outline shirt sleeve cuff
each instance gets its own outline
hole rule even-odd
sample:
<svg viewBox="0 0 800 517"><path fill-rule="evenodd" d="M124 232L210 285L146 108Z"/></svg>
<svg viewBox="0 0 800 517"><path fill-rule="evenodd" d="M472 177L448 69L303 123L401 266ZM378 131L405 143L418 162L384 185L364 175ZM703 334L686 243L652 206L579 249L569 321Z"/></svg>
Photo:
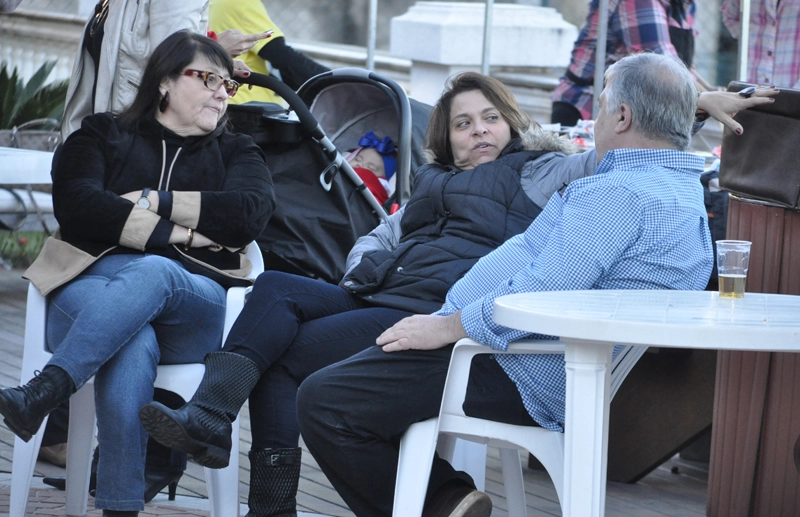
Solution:
<svg viewBox="0 0 800 517"><path fill-rule="evenodd" d="M433 314L433 315L440 316L448 316L458 311L457 310L454 306L453 306L447 303L443 306L443 307L434 313Z"/></svg>
<svg viewBox="0 0 800 517"><path fill-rule="evenodd" d="M171 192L167 191L162 191L158 191L159 204L157 214L163 218L168 220L171 218L173 203L173 196Z"/></svg>
<svg viewBox="0 0 800 517"><path fill-rule="evenodd" d="M169 240L174 224L166 219L162 219L156 226L154 230L151 234L146 244L146 248L166 248L169 244Z"/></svg>
<svg viewBox="0 0 800 517"><path fill-rule="evenodd" d="M481 298L465 306L461 311L461 317L462 325L470 338L481 343L487 344L493 348L497 347L493 344L494 336L487 327L487 322L490 326L493 322L488 322L484 321L483 308L483 299Z"/></svg>

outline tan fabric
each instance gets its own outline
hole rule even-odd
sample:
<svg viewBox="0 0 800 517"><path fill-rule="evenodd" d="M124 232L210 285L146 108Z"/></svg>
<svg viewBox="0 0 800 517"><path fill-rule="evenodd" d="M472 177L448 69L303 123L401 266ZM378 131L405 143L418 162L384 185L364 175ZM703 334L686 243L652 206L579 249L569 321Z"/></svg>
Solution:
<svg viewBox="0 0 800 517"><path fill-rule="evenodd" d="M194 263L208 270L230 278L245 279L252 269L252 263L246 255L249 245L239 251L240 267L236 269L221 270L194 258L185 253L182 246L178 245L173 245L173 246L183 258L183 260ZM192 267L188 269L192 272Z"/></svg>
<svg viewBox="0 0 800 517"><path fill-rule="evenodd" d="M199 222L201 203L201 196L200 192L173 192L173 206L170 220L175 223L190 228L196 228Z"/></svg>
<svg viewBox="0 0 800 517"><path fill-rule="evenodd" d="M31 266L24 272L23 277L31 281L44 297L54 289L68 282L77 276L99 258L91 255L77 248L66 242L50 236L46 241L41 251Z"/></svg>
<svg viewBox="0 0 800 517"><path fill-rule="evenodd" d="M239 253L240 259L240 268L236 270L231 270L229 273L238 277L245 277L251 273L253 265L249 258L246 255L249 249L252 244L248 244L248 245L241 249Z"/></svg>
<svg viewBox="0 0 800 517"><path fill-rule="evenodd" d="M144 250L150 237L161 219L157 214L146 209L135 206L131 212L127 220L120 236L120 245L142 251Z"/></svg>

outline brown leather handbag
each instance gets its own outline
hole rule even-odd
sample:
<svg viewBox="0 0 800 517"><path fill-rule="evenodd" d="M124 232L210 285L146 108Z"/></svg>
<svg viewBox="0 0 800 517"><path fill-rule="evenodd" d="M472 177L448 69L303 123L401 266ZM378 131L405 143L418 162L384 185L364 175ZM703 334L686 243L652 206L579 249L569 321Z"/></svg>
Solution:
<svg viewBox="0 0 800 517"><path fill-rule="evenodd" d="M765 201L796 210L800 208L800 90L781 88L775 102L739 112L735 118L745 129L741 137L726 127L723 134L719 181L721 188L741 196ZM736 92L753 85L740 82L731 82L727 90Z"/></svg>

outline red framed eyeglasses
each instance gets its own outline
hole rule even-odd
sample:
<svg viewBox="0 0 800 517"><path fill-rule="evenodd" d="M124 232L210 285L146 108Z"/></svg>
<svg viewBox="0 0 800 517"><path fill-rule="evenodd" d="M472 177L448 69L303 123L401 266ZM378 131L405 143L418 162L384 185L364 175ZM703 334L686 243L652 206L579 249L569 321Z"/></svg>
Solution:
<svg viewBox="0 0 800 517"><path fill-rule="evenodd" d="M187 76L193 76L202 79L205 87L213 91L218 90L220 86L223 86L229 98L230 97L234 97L240 85L238 82L230 79L225 79L219 75L212 72L193 69L186 69L182 75Z"/></svg>

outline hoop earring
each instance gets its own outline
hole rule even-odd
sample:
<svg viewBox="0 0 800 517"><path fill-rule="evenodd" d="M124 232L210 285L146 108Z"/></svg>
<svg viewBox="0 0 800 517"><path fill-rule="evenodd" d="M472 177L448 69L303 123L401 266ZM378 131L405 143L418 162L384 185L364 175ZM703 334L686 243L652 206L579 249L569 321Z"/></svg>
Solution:
<svg viewBox="0 0 800 517"><path fill-rule="evenodd" d="M169 103L169 93L170 92L166 91L163 96L159 104L159 109L161 113L165 112Z"/></svg>

